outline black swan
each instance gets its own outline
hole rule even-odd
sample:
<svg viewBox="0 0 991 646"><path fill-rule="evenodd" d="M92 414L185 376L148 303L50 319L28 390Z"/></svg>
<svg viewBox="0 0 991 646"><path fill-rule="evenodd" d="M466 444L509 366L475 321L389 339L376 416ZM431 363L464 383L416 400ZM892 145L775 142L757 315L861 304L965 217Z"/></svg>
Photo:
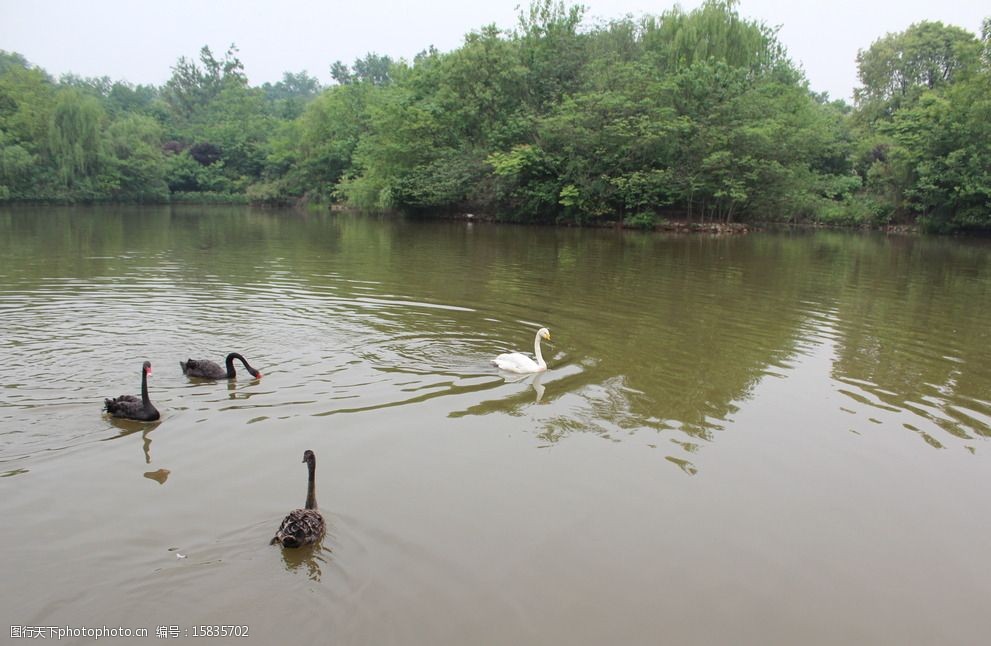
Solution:
<svg viewBox="0 0 991 646"><path fill-rule="evenodd" d="M152 404L148 396L147 377L152 371L150 361L144 361L142 368L141 391L141 398L130 395L122 395L114 399L106 398L104 406L105 410L113 416L144 421L152 421L160 419L160 413Z"/></svg>
<svg viewBox="0 0 991 646"><path fill-rule="evenodd" d="M302 462L307 464L309 473L306 503L304 508L293 510L286 516L270 544L280 543L283 547L294 548L319 542L325 534L325 522L317 507L315 492L315 454L310 450L305 450Z"/></svg>
<svg viewBox="0 0 991 646"><path fill-rule="evenodd" d="M216 363L209 360L199 360L189 359L185 362L179 361L183 374L192 377L197 377L209 379L231 379L237 376L233 365L234 359L240 360L253 378L261 378L262 374L251 366L240 353L229 353L225 359L226 370Z"/></svg>

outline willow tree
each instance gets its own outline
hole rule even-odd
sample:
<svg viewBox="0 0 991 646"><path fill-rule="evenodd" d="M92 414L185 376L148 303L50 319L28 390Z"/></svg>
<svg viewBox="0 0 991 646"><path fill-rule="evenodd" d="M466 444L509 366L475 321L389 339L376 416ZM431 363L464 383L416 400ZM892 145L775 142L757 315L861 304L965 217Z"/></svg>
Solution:
<svg viewBox="0 0 991 646"><path fill-rule="evenodd" d="M700 7L687 13L678 6L657 16L646 16L642 23L644 45L654 64L663 72L674 73L698 63L720 61L732 68L743 68L755 76L768 72L786 60L785 48L777 41L776 29L740 16L736 9L739 0L708 0Z"/></svg>
<svg viewBox="0 0 991 646"><path fill-rule="evenodd" d="M77 188L86 180L94 178L98 171L101 143L101 123L104 113L99 101L92 97L83 95L74 90L66 90L59 94L51 116L48 141L50 154L63 186L70 189Z"/></svg>

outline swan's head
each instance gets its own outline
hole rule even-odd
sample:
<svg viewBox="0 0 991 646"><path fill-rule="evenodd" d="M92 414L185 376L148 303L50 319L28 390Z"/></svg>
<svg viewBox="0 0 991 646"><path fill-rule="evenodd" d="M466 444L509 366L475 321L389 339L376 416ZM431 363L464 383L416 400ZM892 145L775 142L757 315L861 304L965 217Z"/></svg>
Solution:
<svg viewBox="0 0 991 646"><path fill-rule="evenodd" d="M304 453L302 463L313 464L315 463L315 454L310 450L306 450Z"/></svg>
<svg viewBox="0 0 991 646"><path fill-rule="evenodd" d="M550 341L551 337L550 331L546 328L540 328L537 333L540 338Z"/></svg>
<svg viewBox="0 0 991 646"><path fill-rule="evenodd" d="M257 370L252 368L248 368L249 372L252 376L252 377L256 379L260 379L262 377L262 373L261 372Z"/></svg>
<svg viewBox="0 0 991 646"><path fill-rule="evenodd" d="M148 375L152 374L152 367L150 362L148 361L144 361L143 366L143 372Z"/></svg>

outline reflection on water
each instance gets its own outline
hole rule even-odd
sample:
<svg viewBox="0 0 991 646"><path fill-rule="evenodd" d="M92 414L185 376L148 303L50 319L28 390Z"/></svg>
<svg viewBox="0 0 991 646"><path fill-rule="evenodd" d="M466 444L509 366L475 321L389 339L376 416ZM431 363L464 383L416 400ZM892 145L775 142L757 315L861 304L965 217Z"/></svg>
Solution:
<svg viewBox="0 0 991 646"><path fill-rule="evenodd" d="M545 373L541 372L533 376L529 381L531 386L535 393L535 403L540 403L543 397L546 387L542 384Z"/></svg>
<svg viewBox="0 0 991 646"><path fill-rule="evenodd" d="M689 475L694 475L697 473L697 469L690 461L672 456L666 456L665 459L679 467L684 472Z"/></svg>
<svg viewBox="0 0 991 646"><path fill-rule="evenodd" d="M322 567L326 567L331 557L331 550L321 543L316 545L308 545L293 549L280 547L283 562L288 572L304 574L309 579L316 582L321 581ZM329 539L325 538L325 542Z"/></svg>
<svg viewBox="0 0 991 646"><path fill-rule="evenodd" d="M90 396L87 382L118 380L120 351L169 352L168 366L176 353L217 355L234 345L282 381L279 396L258 380L226 383L232 407L256 409L259 422L276 416L360 414L448 400L451 416L527 411L517 380L494 372L488 361L538 324L560 329L548 380L531 380L535 403L555 403L553 413L534 415L543 442L583 430L614 438L633 431L682 433L695 441L710 442L764 378L790 375L803 357L830 347L831 376L853 408L895 413L932 445L945 446L945 435L965 440L991 433L987 340L982 309L988 296L985 243L837 234L771 234L728 239L693 239L593 232L372 221L346 216L292 216L157 209L78 212L70 209L3 214L0 221L7 245L2 300L14 370L8 372L4 413L11 423L17 411L45 407L56 420ZM3 455L29 455L54 441L48 430L30 428L1 434ZM174 382L153 384L154 400L178 407L190 406ZM84 434L55 442L87 441ZM209 395L196 394L201 403L213 405ZM57 380L37 380L39 374L59 375Z"/></svg>
<svg viewBox="0 0 991 646"><path fill-rule="evenodd" d="M0 210L0 354L0 488L0 513L15 520L0 535L3 570L16 572L1 596L23 622L117 621L236 623L254 617L263 638L285 637L270 616L296 621L294 642L330 637L337 643L645 643L663 627L673 642L795 643L822 633L824 641L963 643L980 631L968 611L990 592L991 566L971 538L986 533L980 476L991 430L991 268L988 241L782 231L727 238L502 226L239 209L100 209ZM324 457L317 495L342 521L319 549L274 551L267 546L275 516L299 494L298 453L310 445ZM156 366L150 394L163 419L151 424L107 417L97 412L106 392L133 392L135 362L146 357ZM489 361L545 325L555 331L545 374L514 376L498 372ZM218 382L183 377L177 362L189 356L221 356L237 348L266 376ZM829 586L802 574L810 564L828 572ZM133 486L135 472L169 487ZM763 627L765 641L746 631L745 616ZM931 580L950 596L918 593ZM161 556L176 544L187 559ZM770 615L761 601L782 597Z"/></svg>
<svg viewBox="0 0 991 646"><path fill-rule="evenodd" d="M145 463L151 464L151 446L152 440L149 434L161 425L161 420L157 420L153 422L145 422L123 418L114 417L107 415L105 417L110 424L117 429L118 433L104 438L103 441L120 439L137 432L141 432L142 442L142 446L145 458Z"/></svg>
<svg viewBox="0 0 991 646"><path fill-rule="evenodd" d="M239 393L237 383L235 380L229 380L226 385L229 399L234 400L240 399L241 400L248 400L254 393L252 391L244 389ZM254 381L261 381L259 380L251 380Z"/></svg>
<svg viewBox="0 0 991 646"><path fill-rule="evenodd" d="M167 469L161 468L154 471L144 472L144 477L158 482L160 484L165 484L166 481L171 472Z"/></svg>

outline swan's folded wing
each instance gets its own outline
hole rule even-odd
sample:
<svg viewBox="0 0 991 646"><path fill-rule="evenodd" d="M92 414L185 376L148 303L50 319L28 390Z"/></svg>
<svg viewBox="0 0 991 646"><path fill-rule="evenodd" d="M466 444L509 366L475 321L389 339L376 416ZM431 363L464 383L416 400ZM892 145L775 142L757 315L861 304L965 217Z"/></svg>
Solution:
<svg viewBox="0 0 991 646"><path fill-rule="evenodd" d="M498 355L493 362L500 369L512 372L534 372L538 370L538 365L534 360L522 353L517 352L515 353L509 353Z"/></svg>
<svg viewBox="0 0 991 646"><path fill-rule="evenodd" d="M319 541L325 533L325 522L321 514L317 510L297 509L289 513L283 521L271 543L280 543L287 547L294 547Z"/></svg>

